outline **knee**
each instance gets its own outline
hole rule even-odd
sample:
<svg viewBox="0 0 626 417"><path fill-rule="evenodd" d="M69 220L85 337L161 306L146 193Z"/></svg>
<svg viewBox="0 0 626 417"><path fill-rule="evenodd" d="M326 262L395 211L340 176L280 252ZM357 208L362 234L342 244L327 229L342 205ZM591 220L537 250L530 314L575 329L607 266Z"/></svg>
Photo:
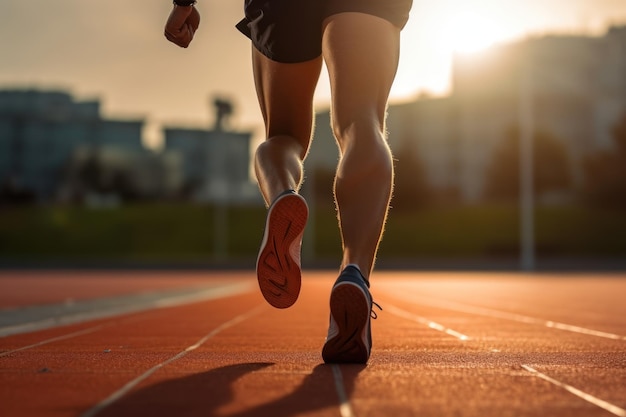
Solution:
<svg viewBox="0 0 626 417"><path fill-rule="evenodd" d="M343 178L348 173L351 178L358 181L364 178L378 177L385 178L392 174L393 168L392 154L387 142L384 132L384 127L370 120L362 123L355 122L332 128L335 132L341 155L338 172Z"/></svg>
<svg viewBox="0 0 626 417"><path fill-rule="evenodd" d="M347 118L332 117L332 131L338 143L342 153L344 153L354 148L360 148L369 149L374 151L377 149L387 150L386 134L385 130L384 121L372 115L366 115L362 116L355 116Z"/></svg>
<svg viewBox="0 0 626 417"><path fill-rule="evenodd" d="M273 136L267 139L258 146L255 153L257 159L274 159L281 156L279 155L292 154L297 155L300 160L304 160L307 150L307 148L302 145L300 141L293 137L286 135L276 135L278 136Z"/></svg>

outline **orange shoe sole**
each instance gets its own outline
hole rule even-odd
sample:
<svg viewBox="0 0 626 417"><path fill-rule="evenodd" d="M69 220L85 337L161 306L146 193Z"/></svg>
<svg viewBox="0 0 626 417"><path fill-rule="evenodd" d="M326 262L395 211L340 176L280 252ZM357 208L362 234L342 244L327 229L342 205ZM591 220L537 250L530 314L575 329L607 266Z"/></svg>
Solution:
<svg viewBox="0 0 626 417"><path fill-rule="evenodd" d="M303 234L308 217L308 207L305 200L299 195L294 193L281 196L273 203L268 212L263 240L261 246L257 260L256 271L260 289L262 294L269 304L277 308L287 308L294 304L299 296L301 285L301 274L300 253Z"/></svg>

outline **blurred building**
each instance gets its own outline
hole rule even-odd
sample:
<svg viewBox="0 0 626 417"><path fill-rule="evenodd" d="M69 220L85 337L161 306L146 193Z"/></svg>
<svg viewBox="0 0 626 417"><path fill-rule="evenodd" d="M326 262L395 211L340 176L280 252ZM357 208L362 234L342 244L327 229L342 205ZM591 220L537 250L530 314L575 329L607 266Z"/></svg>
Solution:
<svg viewBox="0 0 626 417"><path fill-rule="evenodd" d="M234 104L228 99L217 97L212 101L215 114L215 123L212 129L198 129L175 127L165 128L165 151L180 154L182 162L182 175L183 191L186 196L196 201L209 202L221 204L244 203L263 204L258 188L250 179L250 152L251 132L236 132L229 128L229 120L234 111Z"/></svg>
<svg viewBox="0 0 626 417"><path fill-rule="evenodd" d="M595 151L611 146L611 129L626 110L626 90L624 82L626 51L626 28L612 28L604 37L550 36L497 47L476 55L458 55L454 61L452 101L458 153L459 186L467 200L477 200L482 196L485 183L486 168L493 155L495 147L503 138L506 130L519 125L519 112L526 95L532 109L533 129L548 132L561 140L570 157L570 168L575 187L583 180L582 161L585 156Z"/></svg>
<svg viewBox="0 0 626 417"><path fill-rule="evenodd" d="M113 120L103 119L100 115L100 103L96 101L75 101L71 95L65 92L28 90L0 90L0 184L32 192L38 200L54 199L64 177L66 169L75 151L79 148L88 148L93 150L112 149L129 152L144 152L141 134L144 120Z"/></svg>
<svg viewBox="0 0 626 417"><path fill-rule="evenodd" d="M198 201L221 202L260 201L259 193L249 174L250 133L238 133L224 130L224 120L232 111L232 106L224 100L216 100L219 116L215 130L177 128L165 128L165 149L159 153L145 148L142 141L143 120L114 120L101 118L99 101L76 101L69 93L56 91L18 90L0 90L0 189L31 193L35 200L47 201L60 199L64 201L110 201L128 199L148 199L189 197Z"/></svg>
<svg viewBox="0 0 626 417"><path fill-rule="evenodd" d="M245 133L226 131L219 129L200 129L169 127L165 129L165 151L181 154L182 163L182 177L181 179L186 195L196 201L230 203L262 203L256 184L251 181L249 161L251 134Z"/></svg>
<svg viewBox="0 0 626 417"><path fill-rule="evenodd" d="M179 199L182 182L182 162L180 154L173 152L153 152L149 150L132 150L119 147L106 146L95 149L90 146L81 145L74 149L65 166L63 179L59 185L57 199L61 201L82 201L91 206L100 206L117 205L126 200L144 200Z"/></svg>
<svg viewBox="0 0 626 417"><path fill-rule="evenodd" d="M497 146L506 138L508 131L519 126L521 105L531 105L534 130L548 132L561 141L569 156L571 173L575 188L582 181L583 175L581 162L585 155L613 146L610 130L626 111L626 27L612 27L603 37L567 36L546 36L498 46L480 53L454 56L451 96L438 98L422 97L412 102L390 106L388 120L389 142L397 158L402 158L405 152L412 152L422 161L429 184L438 189L457 189L464 202L478 201L484 197L487 171ZM317 114L316 139L311 149L309 166L335 167L338 155L329 126L329 112ZM530 103L523 103L524 97L530 97Z"/></svg>

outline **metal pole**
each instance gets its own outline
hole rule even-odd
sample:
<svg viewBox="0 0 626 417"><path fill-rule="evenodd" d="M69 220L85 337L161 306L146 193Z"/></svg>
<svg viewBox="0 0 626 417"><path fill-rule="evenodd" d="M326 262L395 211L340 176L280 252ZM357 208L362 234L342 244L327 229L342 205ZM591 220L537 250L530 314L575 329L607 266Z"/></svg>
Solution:
<svg viewBox="0 0 626 417"><path fill-rule="evenodd" d="M219 260L227 260L229 255L228 249L229 241L229 209L231 197L230 192L231 183L227 165L228 158L230 150L226 141L227 140L221 132L214 132L215 137L213 140L218 141L217 152L211 152L210 158L212 166L211 175L214 177L210 179L211 187L210 193L213 203L214 217L213 215L214 226L213 243L214 259Z"/></svg>
<svg viewBox="0 0 626 417"><path fill-rule="evenodd" d="M531 53L530 45L527 45L520 71L519 133L520 173L520 268L525 271L532 271L535 267L534 206L533 165L533 138L534 132Z"/></svg>
<svg viewBox="0 0 626 417"><path fill-rule="evenodd" d="M221 196L214 203L213 209L214 211L214 231L213 242L214 258L217 260L224 260L228 259L228 236L229 230L228 201L227 197Z"/></svg>

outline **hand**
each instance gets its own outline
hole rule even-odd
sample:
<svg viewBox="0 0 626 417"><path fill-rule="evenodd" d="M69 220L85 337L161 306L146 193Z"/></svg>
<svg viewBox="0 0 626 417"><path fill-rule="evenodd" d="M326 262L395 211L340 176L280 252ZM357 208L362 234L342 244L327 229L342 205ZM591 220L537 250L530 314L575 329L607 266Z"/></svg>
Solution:
<svg viewBox="0 0 626 417"><path fill-rule="evenodd" d="M198 27L200 22L200 16L196 8L192 6L180 6L174 5L174 7L170 14L165 26L165 36L168 40L181 47L185 48L189 45L193 38L194 34Z"/></svg>

